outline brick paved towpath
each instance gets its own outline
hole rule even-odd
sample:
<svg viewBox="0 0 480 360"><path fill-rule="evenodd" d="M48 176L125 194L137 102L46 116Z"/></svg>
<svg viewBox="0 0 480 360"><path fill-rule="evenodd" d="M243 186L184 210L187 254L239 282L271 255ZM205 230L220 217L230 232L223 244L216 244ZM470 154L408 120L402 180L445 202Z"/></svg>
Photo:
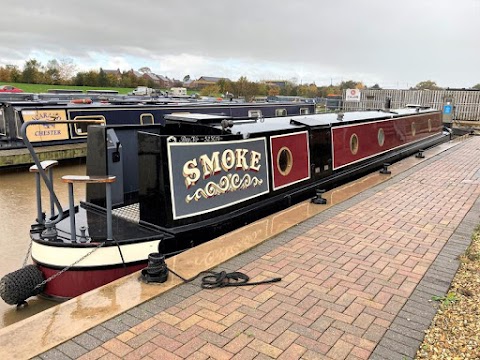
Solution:
<svg viewBox="0 0 480 360"><path fill-rule="evenodd" d="M442 153L383 183L325 211L253 249L221 265L218 269L245 272L251 277L283 276L282 282L254 287L201 290L196 283L182 285L86 332L40 355L34 359L269 359L412 359L436 311L431 296L445 294L458 266L457 256L465 250L474 228L479 222L480 204L477 200L480 193L480 137L475 137Z"/></svg>

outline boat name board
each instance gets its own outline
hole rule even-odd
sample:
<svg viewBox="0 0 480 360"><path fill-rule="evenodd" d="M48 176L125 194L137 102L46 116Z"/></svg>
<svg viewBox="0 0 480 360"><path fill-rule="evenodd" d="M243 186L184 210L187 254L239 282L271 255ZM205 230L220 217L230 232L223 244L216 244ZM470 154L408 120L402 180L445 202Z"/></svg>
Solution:
<svg viewBox="0 0 480 360"><path fill-rule="evenodd" d="M69 139L68 124L54 124L55 121L63 121L67 120L65 110L47 110L22 110L22 116L24 121L43 121L47 120L53 122L50 124L36 125L32 125L27 128L27 136L30 142L48 141L57 140L65 140Z"/></svg>
<svg viewBox="0 0 480 360"><path fill-rule="evenodd" d="M266 155L266 138L232 141L206 142L187 143L171 142L167 144L168 151L170 172L170 182L173 218L179 219L203 214L254 198L269 192L268 169Z"/></svg>

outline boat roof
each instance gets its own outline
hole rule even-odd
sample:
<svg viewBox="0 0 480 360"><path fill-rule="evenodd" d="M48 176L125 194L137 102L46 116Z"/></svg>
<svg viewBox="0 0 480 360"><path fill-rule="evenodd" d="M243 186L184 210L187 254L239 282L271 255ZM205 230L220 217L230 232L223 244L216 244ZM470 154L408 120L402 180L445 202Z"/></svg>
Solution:
<svg viewBox="0 0 480 360"><path fill-rule="evenodd" d="M438 112L438 110L428 109L407 108L405 109L397 109L389 111L360 111L341 113L329 113L268 118L237 120L233 120L233 125L229 128L233 134L252 134L259 133L280 131L292 129L299 129L311 127L332 127L346 125L352 123L377 121L417 114ZM221 124L218 123L212 126L222 129Z"/></svg>

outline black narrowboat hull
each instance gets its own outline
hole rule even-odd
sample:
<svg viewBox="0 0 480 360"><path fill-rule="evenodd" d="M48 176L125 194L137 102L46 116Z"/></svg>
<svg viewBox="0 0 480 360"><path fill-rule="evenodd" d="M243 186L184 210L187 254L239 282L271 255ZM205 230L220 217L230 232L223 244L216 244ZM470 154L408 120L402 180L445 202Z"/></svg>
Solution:
<svg viewBox="0 0 480 360"><path fill-rule="evenodd" d="M71 223L68 215L55 225L60 235L52 240L43 236L42 227L32 233L32 257L47 279L63 270L63 274L47 282L44 295L63 298L73 297L144 267L150 252L173 254L211 239L314 196L317 189L328 189L381 168L384 163L396 161L450 139L449 133L443 131L440 111L409 109L405 111L350 113L341 118L334 114L303 116L273 119L263 122L251 120L215 123L204 123L187 118L174 119L159 127L93 126L89 128L87 170L89 176L116 176L118 181L112 184L113 212L113 239L108 240L108 201L103 184L87 184L87 201L75 209L75 229L68 228ZM83 239L66 240L83 226ZM134 219L122 215L123 210L134 208Z"/></svg>

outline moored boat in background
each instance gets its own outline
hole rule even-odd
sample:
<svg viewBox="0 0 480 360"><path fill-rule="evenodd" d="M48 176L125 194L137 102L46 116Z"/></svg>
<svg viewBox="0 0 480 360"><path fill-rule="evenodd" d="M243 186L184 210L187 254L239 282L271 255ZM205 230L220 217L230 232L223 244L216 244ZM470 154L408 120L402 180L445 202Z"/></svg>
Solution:
<svg viewBox="0 0 480 360"><path fill-rule="evenodd" d="M291 115L310 114L315 113L315 104L309 103L279 102L271 103L254 103L230 101L203 101L191 99L181 99L119 96L64 94L45 94L49 97L38 99L32 99L25 94L25 98L5 100L0 100L0 149L25 148L20 129L24 122L32 121L53 120L46 125L31 126L28 130L29 141L38 146L59 145L85 142L87 135L87 126L99 120L108 125L145 125L154 124L165 125L164 115L175 113L200 113L233 117L274 117ZM58 124L58 121L83 120L82 122Z"/></svg>

